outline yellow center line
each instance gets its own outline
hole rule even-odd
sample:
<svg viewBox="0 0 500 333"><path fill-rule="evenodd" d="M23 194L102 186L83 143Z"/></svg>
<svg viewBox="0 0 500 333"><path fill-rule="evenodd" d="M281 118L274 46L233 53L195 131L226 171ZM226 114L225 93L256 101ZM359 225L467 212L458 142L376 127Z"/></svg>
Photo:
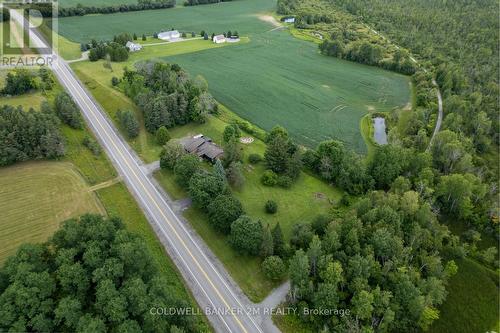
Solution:
<svg viewBox="0 0 500 333"><path fill-rule="evenodd" d="M121 151L115 143L98 118L94 115L95 119L102 129L112 144L140 184L148 196L160 213L164 219L171 228L178 239L182 244L199 269L203 274L210 284L216 293L223 302L228 309L232 309L231 308L225 299L220 293L198 261L194 256L184 241L177 232L163 212L156 200L153 197L148 189L144 185L135 171ZM95 112L89 106L85 99L81 95L77 88L75 91L87 107L93 113ZM247 333L247 331L237 316L233 312L233 316L243 331ZM64 75L67 77L63 70Z"/></svg>

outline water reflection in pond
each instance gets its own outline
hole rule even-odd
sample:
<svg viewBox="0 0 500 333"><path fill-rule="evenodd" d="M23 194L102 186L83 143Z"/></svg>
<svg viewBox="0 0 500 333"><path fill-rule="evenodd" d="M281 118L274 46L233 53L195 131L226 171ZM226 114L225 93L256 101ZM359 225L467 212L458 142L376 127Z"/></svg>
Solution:
<svg viewBox="0 0 500 333"><path fill-rule="evenodd" d="M381 117L375 117L377 118L373 118L374 134L374 139L377 144L381 145L385 145L388 143L386 129L385 118Z"/></svg>

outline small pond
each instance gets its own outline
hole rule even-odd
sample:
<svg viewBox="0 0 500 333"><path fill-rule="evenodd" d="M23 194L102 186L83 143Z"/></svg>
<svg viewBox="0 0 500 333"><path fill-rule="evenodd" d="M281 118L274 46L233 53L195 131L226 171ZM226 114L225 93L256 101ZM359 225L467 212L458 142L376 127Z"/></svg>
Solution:
<svg viewBox="0 0 500 333"><path fill-rule="evenodd" d="M386 129L385 118L381 117L375 117L377 118L373 118L374 134L374 140L377 144L381 145L385 145L388 143Z"/></svg>

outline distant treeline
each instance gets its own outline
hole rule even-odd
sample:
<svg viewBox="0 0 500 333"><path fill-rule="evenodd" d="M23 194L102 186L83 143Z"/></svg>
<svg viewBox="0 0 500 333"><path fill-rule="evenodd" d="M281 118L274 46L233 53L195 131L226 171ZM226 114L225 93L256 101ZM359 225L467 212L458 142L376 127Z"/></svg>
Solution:
<svg viewBox="0 0 500 333"><path fill-rule="evenodd" d="M140 0L135 4L123 4L100 7L92 6L85 6L79 3L76 7L60 8L58 10L58 16L62 17L81 16L91 14L109 14L123 12L127 12L147 10L171 8L175 6L176 2L175 0ZM33 4L31 8L38 9L44 17L52 17L52 7L44 4Z"/></svg>
<svg viewBox="0 0 500 333"><path fill-rule="evenodd" d="M184 2L185 7L186 6L194 6L198 5L211 4L215 3L233 1L231 0L188 0Z"/></svg>

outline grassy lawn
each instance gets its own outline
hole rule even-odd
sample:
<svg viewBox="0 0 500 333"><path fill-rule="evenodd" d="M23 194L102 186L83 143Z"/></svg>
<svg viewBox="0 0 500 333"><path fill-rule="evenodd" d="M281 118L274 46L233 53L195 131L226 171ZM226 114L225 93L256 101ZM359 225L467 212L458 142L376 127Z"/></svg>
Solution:
<svg viewBox="0 0 500 333"><path fill-rule="evenodd" d="M302 172L296 183L289 189L263 186L260 182L260 178L264 169L264 164L253 166L247 163L247 156L252 153L264 154L265 144L256 138L252 144L242 146L244 158L244 173L246 180L245 184L240 191L232 191L242 203L247 214L273 226L279 222L286 238L289 238L292 226L300 222L309 222L318 214L327 212L341 196L341 192L329 185L306 173ZM206 243L222 262L233 278L252 301L259 302L277 285L265 279L260 269L261 258L240 256L228 245L225 236L213 230L204 214L195 208L189 208L184 215ZM222 134L228 120L238 117L226 110L220 116L211 118L204 124L190 124L173 128L170 132L173 138L178 138L201 133L210 137L217 143L222 142ZM187 197L187 192L177 184L171 171L161 170L154 175L166 191L176 200ZM275 200L278 204L278 212L274 215L267 215L264 210L264 203L270 199Z"/></svg>
<svg viewBox="0 0 500 333"><path fill-rule="evenodd" d="M197 208L190 208L184 212L185 218L189 221L192 226L223 264L233 278L251 301L256 302L262 301L269 293L273 288L277 287L277 283L270 282L263 274L260 267L261 259L257 257L239 255L231 248L226 239L227 237L215 231L210 225L205 214L201 213Z"/></svg>
<svg viewBox="0 0 500 333"><path fill-rule="evenodd" d="M9 256L14 254L20 244L28 242L44 242L58 227L60 222L87 212L104 213L104 210L93 193L88 191L88 186L78 171L71 163L59 162L28 162L8 167L0 168L0 211L3 215L0 219L0 245L0 264Z"/></svg>
<svg viewBox="0 0 500 333"><path fill-rule="evenodd" d="M375 153L377 147L374 141L374 131L372 118L371 114L367 114L361 119L360 124L360 129L361 133L366 145L367 149L366 162L370 161L373 157Z"/></svg>
<svg viewBox="0 0 500 333"><path fill-rule="evenodd" d="M440 309L440 319L433 324L428 332L433 333L460 333L496 331L500 331L498 306L499 302L499 278L498 274L469 259L464 259L456 261L459 269L457 274L451 280L447 288L448 294L447 299Z"/></svg>

